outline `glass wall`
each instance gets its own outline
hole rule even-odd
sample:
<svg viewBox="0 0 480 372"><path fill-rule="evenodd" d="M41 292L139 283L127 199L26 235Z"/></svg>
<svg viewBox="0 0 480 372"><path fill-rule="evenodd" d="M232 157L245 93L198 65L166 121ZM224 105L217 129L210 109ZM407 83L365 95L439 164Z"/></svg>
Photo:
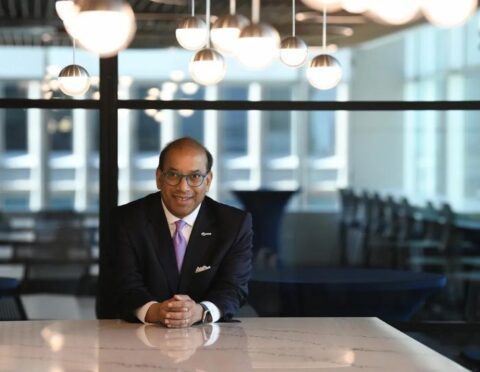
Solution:
<svg viewBox="0 0 480 372"><path fill-rule="evenodd" d="M98 197L99 193L98 124L98 113L94 110L70 109L52 110L28 109L0 109L0 276L14 277L21 280L22 298L29 318L46 318L65 317L65 310L83 296L91 296L95 293L94 285L98 271ZM74 305L70 317L94 316L93 309L84 314ZM44 301L46 293L52 296L49 301Z"/></svg>
<svg viewBox="0 0 480 372"><path fill-rule="evenodd" d="M454 213L455 241L448 247L478 246L478 242L464 228L480 211L479 111L399 111L195 110L187 106L184 110L148 109L120 109L118 115L119 205L156 191L154 176L160 149L173 139L183 136L194 137L208 147L215 157L214 180L210 193L214 199L242 207L234 192L244 190L297 191L290 200L279 229L280 243L274 250L274 258L264 257L268 266L279 261L286 267L316 267L361 266L446 272L448 265L426 265L427 256L411 244L415 240L426 241L432 237L441 243L441 224L436 223L433 236L427 234L428 211L442 220L443 206L448 205ZM456 101L478 99L478 90L480 58L476 52L478 15L465 26L450 30L440 30L428 25L422 25L336 53L344 69L344 78L336 89L323 92L311 88L305 77L305 68L289 69L277 62L263 71L249 71L227 56L227 78L217 86L203 88L191 81L187 70L191 53L177 49L127 50L119 55L119 99L207 101L357 101L368 100L421 101ZM0 202L4 232L26 227L30 235L43 213L66 211L82 216L82 225L88 233L89 248L96 248L98 199L99 131L100 125L97 111L77 109L12 109L0 109ZM1 48L0 98L65 98L59 91L54 78L59 69L70 62L71 48ZM467 261L448 273L449 285L420 316L433 319L462 319L466 293L459 289L467 287L478 268L461 251L452 257ZM381 199L382 228L373 233L353 226L346 243L341 240L343 203L339 189L348 189L355 194L359 203ZM386 240L390 201L398 207L403 199L412 207L413 232L404 251L378 252L379 244L398 248L403 242ZM84 98L98 98L98 61L81 52L78 61L90 71L93 86ZM4 243L2 254L9 258L13 246ZM359 212L352 221L362 222L367 217ZM398 252L403 261L392 259Z"/></svg>
<svg viewBox="0 0 480 372"><path fill-rule="evenodd" d="M54 98L69 98L59 90L58 75L63 68L73 63L72 48L64 47L17 47L1 46L0 49L2 57L0 60L0 98L29 98L34 99L43 98L47 99ZM84 96L79 98L85 98L98 99L98 81L99 69L98 58L91 54L81 50L76 50L75 62L86 69L91 77L91 87Z"/></svg>

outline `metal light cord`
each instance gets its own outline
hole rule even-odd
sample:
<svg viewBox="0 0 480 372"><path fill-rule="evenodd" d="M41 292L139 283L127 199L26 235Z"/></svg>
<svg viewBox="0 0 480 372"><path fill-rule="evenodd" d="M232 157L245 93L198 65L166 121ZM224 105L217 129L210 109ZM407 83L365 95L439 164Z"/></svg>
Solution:
<svg viewBox="0 0 480 372"><path fill-rule="evenodd" d="M292 36L295 36L296 31L295 26L295 0L292 0Z"/></svg>
<svg viewBox="0 0 480 372"><path fill-rule="evenodd" d="M195 15L195 0L192 0L191 3L191 16L194 17Z"/></svg>
<svg viewBox="0 0 480 372"><path fill-rule="evenodd" d="M73 65L75 65L75 55L76 43L76 39L74 38L72 38L73 46L73 52L72 50L73 57Z"/></svg>
<svg viewBox="0 0 480 372"><path fill-rule="evenodd" d="M252 0L252 23L256 24L259 23L260 17L260 0Z"/></svg>
<svg viewBox="0 0 480 372"><path fill-rule="evenodd" d="M207 41L207 48L210 48L210 0L206 0L206 8L207 6L206 13L206 24L208 36Z"/></svg>
<svg viewBox="0 0 480 372"><path fill-rule="evenodd" d="M326 52L326 29L327 15L326 6L326 2L324 2L323 5L323 33L322 31L323 37L323 51Z"/></svg>
<svg viewBox="0 0 480 372"><path fill-rule="evenodd" d="M230 14L233 15L235 14L236 10L236 1L234 0L230 0Z"/></svg>

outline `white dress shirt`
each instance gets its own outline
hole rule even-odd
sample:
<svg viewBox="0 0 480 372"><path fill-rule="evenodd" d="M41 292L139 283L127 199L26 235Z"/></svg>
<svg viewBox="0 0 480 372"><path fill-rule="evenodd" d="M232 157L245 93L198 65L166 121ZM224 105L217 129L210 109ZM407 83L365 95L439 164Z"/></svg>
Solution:
<svg viewBox="0 0 480 372"><path fill-rule="evenodd" d="M188 244L189 239L196 219L198 215L201 205L201 203L193 212L181 219L186 222L186 224L181 233L183 234ZM162 200L162 205L167 221L172 239L176 228L175 223L176 221L181 220L175 216L167 209ZM136 309L135 312L136 317L143 323L148 324L145 320L146 315L151 305L159 302L155 301L151 301ZM221 316L220 311L216 305L209 301L202 301L201 303L205 305L209 309L212 316L213 322L215 322L219 320Z"/></svg>

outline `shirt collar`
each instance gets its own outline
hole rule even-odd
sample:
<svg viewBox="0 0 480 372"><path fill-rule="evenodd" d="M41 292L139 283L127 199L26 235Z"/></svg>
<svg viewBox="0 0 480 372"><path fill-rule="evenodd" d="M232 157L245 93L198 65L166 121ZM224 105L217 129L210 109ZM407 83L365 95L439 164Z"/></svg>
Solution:
<svg viewBox="0 0 480 372"><path fill-rule="evenodd" d="M190 214L181 219L186 222L189 226L193 226L198 215L202 203L200 203ZM167 221L169 225L173 224L180 219L171 213L165 205L162 198L162 201L161 199L162 205Z"/></svg>

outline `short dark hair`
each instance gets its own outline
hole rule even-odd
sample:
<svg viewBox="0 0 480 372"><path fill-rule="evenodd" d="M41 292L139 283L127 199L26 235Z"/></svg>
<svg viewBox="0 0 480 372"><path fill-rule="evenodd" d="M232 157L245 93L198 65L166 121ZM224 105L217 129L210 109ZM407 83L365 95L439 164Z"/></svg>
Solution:
<svg viewBox="0 0 480 372"><path fill-rule="evenodd" d="M204 146L196 140L190 137L182 137L171 142L166 145L161 152L159 157L158 170L159 168L162 172L166 157L169 151L176 148L181 148L186 146L193 147L197 148L204 151L207 159L207 172L210 172L213 165L213 157L206 147Z"/></svg>

